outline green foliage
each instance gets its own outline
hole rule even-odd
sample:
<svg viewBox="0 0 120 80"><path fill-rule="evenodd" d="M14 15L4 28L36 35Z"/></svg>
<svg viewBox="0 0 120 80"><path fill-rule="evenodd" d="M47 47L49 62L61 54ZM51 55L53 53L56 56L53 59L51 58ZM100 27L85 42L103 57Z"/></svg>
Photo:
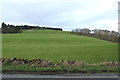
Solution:
<svg viewBox="0 0 120 80"><path fill-rule="evenodd" d="M2 33L21 33L22 32L21 28L13 25L8 25L10 24L6 25L3 21L2 25L1 29L2 27Z"/></svg>
<svg viewBox="0 0 120 80"><path fill-rule="evenodd" d="M74 65L74 67L66 66L52 67L33 67L26 65L17 65L11 64L13 65L7 65L2 68L3 72L6 71L14 71L18 72L16 71L20 72L18 71L22 72L20 71L25 72L46 72L46 74L49 72L53 72L57 73L55 72L60 73L93 73L97 72L95 73L99 72L97 73L104 72L118 72L118 68L116 67L112 67L98 66L79 66L75 67Z"/></svg>

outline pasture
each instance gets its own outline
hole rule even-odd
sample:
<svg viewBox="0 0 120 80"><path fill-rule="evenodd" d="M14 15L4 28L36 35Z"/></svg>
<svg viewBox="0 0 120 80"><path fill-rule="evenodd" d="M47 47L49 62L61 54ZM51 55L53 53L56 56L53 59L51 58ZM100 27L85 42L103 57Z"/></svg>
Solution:
<svg viewBox="0 0 120 80"><path fill-rule="evenodd" d="M28 59L40 58L41 59L46 59L50 60L54 62L60 62L58 61L63 60L67 61L69 60L71 61L75 60L80 61L85 61L89 63L97 63L105 61L117 61L118 57L118 44L116 43L111 42L102 40L96 38L84 36L82 36L70 34L70 32L61 31L47 30L33 30L31 31L23 31L23 33L9 34L3 34L2 37L2 54L4 58L10 58L14 57Z"/></svg>

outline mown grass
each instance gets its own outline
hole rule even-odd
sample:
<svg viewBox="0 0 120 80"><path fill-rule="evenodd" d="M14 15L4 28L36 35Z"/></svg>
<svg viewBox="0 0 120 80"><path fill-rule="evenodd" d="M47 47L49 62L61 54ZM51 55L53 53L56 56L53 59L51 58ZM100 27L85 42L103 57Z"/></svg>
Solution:
<svg viewBox="0 0 120 80"><path fill-rule="evenodd" d="M2 46L3 54L2 54L4 58L9 58L13 57L31 59L36 58L52 60L50 61L55 62L59 62L60 60L64 60L68 61L68 60L72 61L74 60L81 61L85 61L88 63L97 63L105 61L117 61L118 57L118 44L116 43L111 42L102 40L96 38L84 36L81 36L70 34L70 32L59 31L45 30L35 30L31 31L23 31L23 33L13 34L3 34L2 37Z"/></svg>

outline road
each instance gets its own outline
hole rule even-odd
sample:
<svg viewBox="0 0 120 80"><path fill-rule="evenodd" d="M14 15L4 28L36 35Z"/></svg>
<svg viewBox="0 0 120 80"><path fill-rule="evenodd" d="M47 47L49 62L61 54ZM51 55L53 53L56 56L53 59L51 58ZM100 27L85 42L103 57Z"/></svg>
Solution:
<svg viewBox="0 0 120 80"><path fill-rule="evenodd" d="M105 74L102 73L100 74L72 74L58 75L39 75L25 74L3 74L2 77L3 79L1 80L120 80L118 78L118 74L107 74L103 73Z"/></svg>

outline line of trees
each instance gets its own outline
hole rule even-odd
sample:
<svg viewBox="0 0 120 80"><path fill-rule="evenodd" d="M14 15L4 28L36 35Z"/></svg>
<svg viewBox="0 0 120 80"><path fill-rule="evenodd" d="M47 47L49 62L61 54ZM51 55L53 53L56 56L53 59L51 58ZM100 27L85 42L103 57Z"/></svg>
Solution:
<svg viewBox="0 0 120 80"><path fill-rule="evenodd" d="M7 24L9 25L7 25L3 22L1 26L2 33L21 33L22 31L23 30L19 27L12 25Z"/></svg>
<svg viewBox="0 0 120 80"><path fill-rule="evenodd" d="M21 33L23 29L24 30L55 30L62 31L62 28L58 28L44 27L35 26L25 25L15 25L17 26L13 25L9 25L8 23L8 25L3 22L1 26L3 27L1 27L2 33Z"/></svg>
<svg viewBox="0 0 120 80"><path fill-rule="evenodd" d="M57 28L45 27L36 26L24 25L17 25L17 27L19 27L23 30L57 30L62 31L62 28Z"/></svg>
<svg viewBox="0 0 120 80"><path fill-rule="evenodd" d="M94 37L105 40L116 42L120 42L120 34L119 33L115 31L111 31L98 29L91 30L87 28L82 28L84 29L75 28L77 29L73 29L72 32L73 33L79 35L83 35L87 36Z"/></svg>

